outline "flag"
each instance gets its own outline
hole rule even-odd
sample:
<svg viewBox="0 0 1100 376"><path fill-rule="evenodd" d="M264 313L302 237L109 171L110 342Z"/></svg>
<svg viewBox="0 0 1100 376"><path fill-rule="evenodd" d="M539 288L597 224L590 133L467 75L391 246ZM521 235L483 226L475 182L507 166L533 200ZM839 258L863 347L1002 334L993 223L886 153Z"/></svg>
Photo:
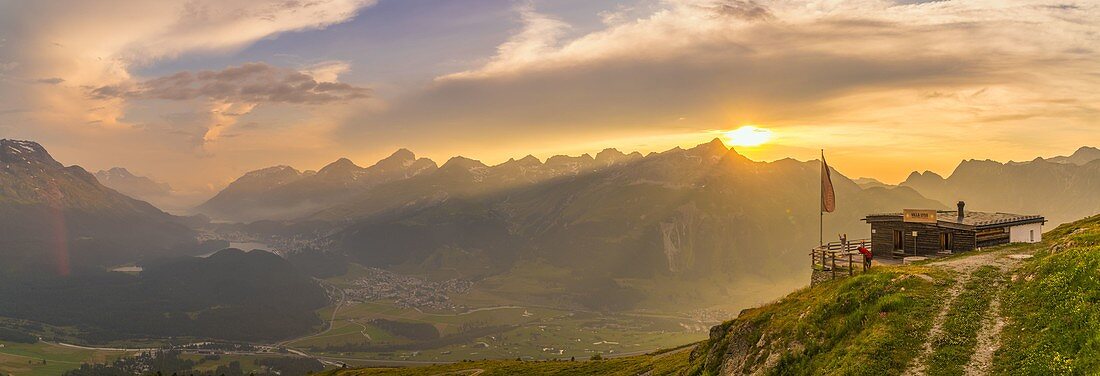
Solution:
<svg viewBox="0 0 1100 376"><path fill-rule="evenodd" d="M821 212L831 212L835 211L835 195L831 179L829 168L822 152L821 165Z"/></svg>

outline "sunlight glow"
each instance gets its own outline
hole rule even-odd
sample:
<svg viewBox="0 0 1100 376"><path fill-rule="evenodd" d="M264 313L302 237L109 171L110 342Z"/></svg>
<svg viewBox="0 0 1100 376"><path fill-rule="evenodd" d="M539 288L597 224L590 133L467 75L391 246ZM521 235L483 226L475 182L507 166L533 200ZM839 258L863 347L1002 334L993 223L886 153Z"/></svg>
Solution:
<svg viewBox="0 0 1100 376"><path fill-rule="evenodd" d="M736 146L758 146L770 141L774 133L770 130L750 125L747 125L728 132L724 133L729 145Z"/></svg>

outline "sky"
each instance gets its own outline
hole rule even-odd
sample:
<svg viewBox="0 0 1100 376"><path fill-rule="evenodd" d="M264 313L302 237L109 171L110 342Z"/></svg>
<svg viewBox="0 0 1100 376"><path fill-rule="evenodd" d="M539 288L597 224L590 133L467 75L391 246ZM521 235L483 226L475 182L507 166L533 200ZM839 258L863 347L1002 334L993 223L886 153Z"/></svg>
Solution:
<svg viewBox="0 0 1100 376"><path fill-rule="evenodd" d="M899 182L916 169L948 174L962 159L1022 160L1068 154L1085 145L1100 145L1100 1L732 0L287 0L270 1L216 0L156 1L84 0L30 1L0 0L0 137L40 141L58 160L94 171L119 166L168 183L184 192L214 192L245 172L278 164L313 170L344 156L366 166L402 147L441 162L458 154L494 164L512 157L593 153L608 147L645 152L697 145L748 124L771 132L772 138L762 145L736 149L754 160L815 159L823 148L831 164L846 175Z"/></svg>

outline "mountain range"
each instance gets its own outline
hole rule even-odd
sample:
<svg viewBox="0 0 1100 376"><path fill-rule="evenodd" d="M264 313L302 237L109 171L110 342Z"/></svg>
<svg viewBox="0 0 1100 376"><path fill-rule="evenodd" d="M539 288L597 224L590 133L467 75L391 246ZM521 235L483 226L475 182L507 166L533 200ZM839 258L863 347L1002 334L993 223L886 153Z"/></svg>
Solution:
<svg viewBox="0 0 1100 376"><path fill-rule="evenodd" d="M801 266L806 246L813 245L818 226L816 189L819 163L784 160L770 163L752 162L716 140L687 150L678 148L644 157L623 158L621 153L605 151L605 155L621 156L612 163L596 163L600 159L583 156L561 165L553 158L540 165L512 161L493 167L452 158L438 173L385 185L351 203L318 213L309 218L353 223L334 236L339 247L362 262L382 265L435 263L427 268L440 267L447 254L459 251L483 261L479 264L504 266L518 258L537 258L574 271L621 277L652 277L658 275L736 275L789 272L791 264ZM828 217L830 239L838 232L861 234L867 231L858 220L865 212L908 207L940 207L907 188L862 190L837 172L836 190L844 208Z"/></svg>
<svg viewBox="0 0 1100 376"><path fill-rule="evenodd" d="M557 268L588 284L546 280L570 293L573 300L594 303L590 308L622 308L626 305L600 306L628 294L612 278L698 280L709 278L804 281L806 251L817 242L819 161L800 162L791 159L755 163L716 140L688 149L677 148L647 155L607 149L594 156L554 156L543 162L531 155L492 166L464 157L453 157L440 167L396 170L409 172L341 185L318 183L317 174L302 174L288 167L274 167L247 174L202 208L213 214L212 207L249 207L255 214L322 202L303 187L329 187L325 192L338 192L339 200L328 201L330 206L285 222L327 228L325 239L331 250L362 264L416 272L479 279L492 276L524 274L518 271L533 264ZM865 190L833 170L839 209L825 217L826 241L846 232L852 238L865 237L868 230L859 219L868 212L890 211L908 207L946 208L906 187L878 187ZM413 166L413 155L402 150L380 163ZM290 204L271 205L282 191L299 193Z"/></svg>
<svg viewBox="0 0 1100 376"><path fill-rule="evenodd" d="M172 187L166 183L156 181L148 177L135 175L125 168L115 167L110 169L97 171L94 175L99 182L105 186L131 197L146 201L148 201L152 198L157 198L167 196L172 194Z"/></svg>
<svg viewBox="0 0 1100 376"><path fill-rule="evenodd" d="M344 157L315 172L311 171L302 172L287 166L277 166L250 172L235 181L211 199L196 208L196 212L227 220L244 221L291 219L312 213L341 203L354 196L386 182L403 179L434 171L438 167L433 161L423 158L417 159L412 152L403 149L369 167L362 168Z"/></svg>
<svg viewBox="0 0 1100 376"><path fill-rule="evenodd" d="M57 161L39 144L31 141L0 140L0 260L0 272L31 272L45 268L63 274L69 272L73 266L109 265L137 260L156 255L164 255L197 247L194 231L182 224L182 219L168 214L145 202L131 198L101 184L97 178L79 166L65 166Z"/></svg>
<svg viewBox="0 0 1100 376"><path fill-rule="evenodd" d="M609 149L593 155L518 158L493 166L465 157L453 157L441 165L403 149L367 168L343 158L314 173L280 165L246 174L197 209L222 220L257 220L250 224L217 225L258 235L310 240L320 253L292 252L288 261L260 253L245 258L232 252L204 261L162 260L199 252L194 221L169 214L108 187L79 166L64 166L35 142L0 139L0 279L42 287L29 296L18 289L0 293L13 304L0 305L11 317L46 315L21 308L36 303L35 296L49 297L56 310L71 313L75 322L56 317L52 323L94 331L140 333L169 324L173 329L155 334L210 336L226 323L241 319L248 309L208 293L221 287L169 276L179 271L204 281L224 281L240 288L238 294L266 296L283 289L304 303L267 319L263 325L267 339L304 332L317 321L311 313L325 299L305 275L341 275L348 261L439 278L463 278L500 284L539 278L533 270L557 276L534 281L554 297L530 290L525 297L601 310L631 309L663 283L685 286L752 281L787 286L805 283L806 251L817 242L820 161L752 161L717 141L645 155ZM1070 156L1021 162L965 161L946 179L930 172L916 173L897 187L862 178L854 181L832 170L838 210L824 216L823 241L845 232L850 239L867 237L868 227L859 220L868 213L914 208L947 209L943 203L964 200L973 209L1043 214L1055 222L1099 211L1100 165L1093 148L1083 148ZM210 289L174 298L187 304L141 310L141 327L76 315L82 305L65 305L80 285L130 291L134 301L177 292L183 283ZM254 275L259 284L219 279L235 271L283 270L285 285ZM149 268L135 279L106 272L103 267L134 262ZM103 172L103 181L142 181L122 169ZM92 271L37 284L43 276L64 275L82 268ZM692 304L695 297L659 297L674 304ZM174 318L181 312L209 312L206 317ZM249 338L249 332L239 331L222 338ZM167 313L171 323L156 320ZM775 296L788 291L776 286Z"/></svg>
<svg viewBox="0 0 1100 376"><path fill-rule="evenodd" d="M989 160L966 160L960 163L947 178L930 171L919 173L914 171L900 186L912 188L927 197L946 203L963 200L973 210L1008 212L1023 214L1042 214L1049 220L1052 226L1080 219L1100 212L1100 148L1082 147L1071 155L1047 159L1039 158L1030 161L1001 163Z"/></svg>
<svg viewBox="0 0 1100 376"><path fill-rule="evenodd" d="M227 245L224 241L198 242L195 227L199 220L172 216L145 202L127 196L101 184L97 178L78 166L63 166L36 142L0 139L0 317L22 319L75 329L82 340L94 342L128 338L169 337L187 336L236 340L275 339L308 332L320 322L314 311L329 303L325 291L291 262L267 251L222 250L206 258L184 257L215 251ZM139 264L144 270L133 274L108 271L119 264ZM134 179L124 169L107 172L113 181Z"/></svg>

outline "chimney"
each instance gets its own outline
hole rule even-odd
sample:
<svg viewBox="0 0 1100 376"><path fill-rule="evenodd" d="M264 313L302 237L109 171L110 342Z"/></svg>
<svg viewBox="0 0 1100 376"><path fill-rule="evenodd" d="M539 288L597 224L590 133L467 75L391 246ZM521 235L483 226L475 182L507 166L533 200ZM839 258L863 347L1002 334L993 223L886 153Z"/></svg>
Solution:
<svg viewBox="0 0 1100 376"><path fill-rule="evenodd" d="M961 221L964 217L964 212L965 202L963 201L958 201L957 204L957 215L959 220Z"/></svg>

